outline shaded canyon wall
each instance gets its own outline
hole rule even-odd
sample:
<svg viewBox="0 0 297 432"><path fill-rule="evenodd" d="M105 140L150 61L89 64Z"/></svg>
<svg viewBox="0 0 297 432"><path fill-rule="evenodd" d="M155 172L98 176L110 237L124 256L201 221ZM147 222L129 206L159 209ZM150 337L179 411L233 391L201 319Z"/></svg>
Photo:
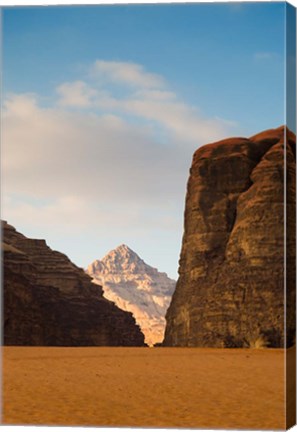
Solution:
<svg viewBox="0 0 297 432"><path fill-rule="evenodd" d="M81 346L144 346L144 338L132 315L119 309L111 302L102 297L102 287L91 283L91 278L69 260L67 256L49 248L44 240L30 239L19 233L8 223L2 221L3 297L4 301L3 334L3 345Z"/></svg>
<svg viewBox="0 0 297 432"><path fill-rule="evenodd" d="M180 257L179 277L174 295L166 316L167 323L164 342L164 346L235 347L250 347L262 345L273 347L285 346L284 324L284 139L286 134L287 185L288 209L295 208L295 156L296 136L283 127L264 132L250 138L233 138L199 148L194 155L187 188L183 239ZM295 331L295 283L287 284L287 344L292 345ZM286 218L287 231L293 233L287 236L287 256L292 266L287 278L292 282L294 278L293 263L295 259L294 214L292 209Z"/></svg>

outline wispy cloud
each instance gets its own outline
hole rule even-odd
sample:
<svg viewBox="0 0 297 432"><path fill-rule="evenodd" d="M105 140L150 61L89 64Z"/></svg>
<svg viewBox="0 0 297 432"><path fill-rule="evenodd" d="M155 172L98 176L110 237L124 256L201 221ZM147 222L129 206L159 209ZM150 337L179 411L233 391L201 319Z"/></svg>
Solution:
<svg viewBox="0 0 297 432"><path fill-rule="evenodd" d="M104 81L109 81L126 84L132 87L149 88L158 88L164 84L164 81L162 77L153 73L147 72L143 66L138 64L127 62L119 62L113 61L97 60L90 69L90 77Z"/></svg>
<svg viewBox="0 0 297 432"><path fill-rule="evenodd" d="M75 81L70 83L67 82L58 86L56 90L59 97L59 104L62 106L73 106L83 108L91 106L93 100L98 93L94 88L92 88L83 81Z"/></svg>
<svg viewBox="0 0 297 432"><path fill-rule="evenodd" d="M6 99L3 112L3 167L4 216L17 226L25 221L33 226L47 225L56 230L73 231L88 226L97 226L98 236L106 236L106 232L147 232L152 236L157 227L174 232L181 225L187 176L193 152L200 145L230 135L233 125L224 120L202 116L199 108L188 105L170 87L165 78L147 71L140 65L130 63L98 61L91 68L93 76L71 82L64 82L57 87L56 100L50 107L43 107L38 96L33 94L11 94Z"/></svg>
<svg viewBox="0 0 297 432"><path fill-rule="evenodd" d="M78 81L65 83L58 88L60 97L59 104L63 106L74 107L87 107L115 114L120 116L129 115L139 119L157 123L159 127L164 128L170 139L177 139L184 145L184 141L193 141L197 144L211 140L219 139L232 124L222 119L214 118L205 118L197 107L190 106L183 102L172 90L164 78L158 75L147 72L141 65L130 63L97 60L90 68L90 75L92 79L87 82ZM117 86L121 85L124 90L124 95L119 96Z"/></svg>

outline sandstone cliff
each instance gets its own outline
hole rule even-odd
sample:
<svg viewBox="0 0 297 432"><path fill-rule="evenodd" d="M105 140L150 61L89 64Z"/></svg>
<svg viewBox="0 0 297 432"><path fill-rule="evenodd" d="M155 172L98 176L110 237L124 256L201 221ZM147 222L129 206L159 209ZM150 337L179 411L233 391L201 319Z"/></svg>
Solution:
<svg viewBox="0 0 297 432"><path fill-rule="evenodd" d="M280 128L266 131L250 138L233 138L199 148L194 155L187 188L183 242L180 258L179 277L174 295L166 316L167 322L164 345L169 346L234 347L252 347L262 345L273 347L284 346L284 188L284 134L285 128ZM295 194L295 136L286 129L287 189L288 198L286 222L287 232L287 265L291 267L287 277L287 316L287 342L289 346L293 341L295 329L295 306L294 265L295 261L294 222Z"/></svg>
<svg viewBox="0 0 297 432"><path fill-rule="evenodd" d="M86 346L96 345L121 346L144 346L144 337L131 314L118 309L114 304L102 297L102 288L92 283L90 277L81 269L75 266L64 254L50 249L44 240L36 240L27 238L18 232L9 224L2 222L3 244L3 271L4 323L3 340L5 345Z"/></svg>
<svg viewBox="0 0 297 432"><path fill-rule="evenodd" d="M121 245L110 252L101 260L97 260L90 264L87 269L87 273L93 278L93 282L102 285L104 297L112 301L121 309L131 312L135 318L145 336L145 340L148 345L152 345L162 342L164 337L165 323L165 315L175 288L176 282L168 277L166 273L161 272L145 263L139 256L126 245Z"/></svg>

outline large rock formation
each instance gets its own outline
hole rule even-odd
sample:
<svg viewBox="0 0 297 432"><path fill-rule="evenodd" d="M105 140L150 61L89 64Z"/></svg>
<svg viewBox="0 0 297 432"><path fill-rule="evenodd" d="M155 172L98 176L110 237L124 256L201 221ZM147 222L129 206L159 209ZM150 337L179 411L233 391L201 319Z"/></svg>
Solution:
<svg viewBox="0 0 297 432"><path fill-rule="evenodd" d="M44 240L35 240L27 238L18 232L9 224L3 221L3 256L4 270L3 285L4 307L4 321L3 341L5 345L85 346L101 345L116 346L144 346L144 337L131 314L118 309L113 303L103 298L101 287L92 283L90 277L81 269L77 267L63 254L50 249Z"/></svg>
<svg viewBox="0 0 297 432"><path fill-rule="evenodd" d="M295 189L295 135L282 127L261 133L250 138L233 138L199 148L194 155L187 188L184 230L177 287L166 316L167 322L164 345L169 346L234 347L250 347L264 345L274 347L284 346L285 340L284 327L284 260L284 136L286 130L287 189L288 199L286 224L288 233L292 233L287 238L287 265L291 266L287 276L287 345L293 342L295 327L295 301L294 270L295 256L294 227Z"/></svg>
<svg viewBox="0 0 297 432"><path fill-rule="evenodd" d="M110 252L101 260L97 260L90 264L87 269L87 273L92 277L94 282L102 286L104 292L103 296L114 302L120 308L127 311L132 312L136 320L145 336L145 340L148 345L152 345L162 342L164 337L165 323L165 314L169 305L175 288L176 282L168 277L166 273L161 272L145 263L139 256L126 245L121 245Z"/></svg>

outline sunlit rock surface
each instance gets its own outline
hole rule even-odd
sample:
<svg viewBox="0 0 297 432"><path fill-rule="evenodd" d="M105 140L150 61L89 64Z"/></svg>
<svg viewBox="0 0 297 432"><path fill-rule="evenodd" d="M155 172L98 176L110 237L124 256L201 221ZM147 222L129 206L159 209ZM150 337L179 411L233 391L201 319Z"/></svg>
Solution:
<svg viewBox="0 0 297 432"><path fill-rule="evenodd" d="M132 312L136 320L145 336L145 341L150 345L162 342L164 337L165 323L165 315L175 288L176 282L168 277L166 273L162 273L147 264L133 251L127 245L121 245L115 249L111 251L101 260L97 260L88 266L87 273L93 278L93 282L97 283L103 287L104 297L114 302L120 308L126 311Z"/></svg>

